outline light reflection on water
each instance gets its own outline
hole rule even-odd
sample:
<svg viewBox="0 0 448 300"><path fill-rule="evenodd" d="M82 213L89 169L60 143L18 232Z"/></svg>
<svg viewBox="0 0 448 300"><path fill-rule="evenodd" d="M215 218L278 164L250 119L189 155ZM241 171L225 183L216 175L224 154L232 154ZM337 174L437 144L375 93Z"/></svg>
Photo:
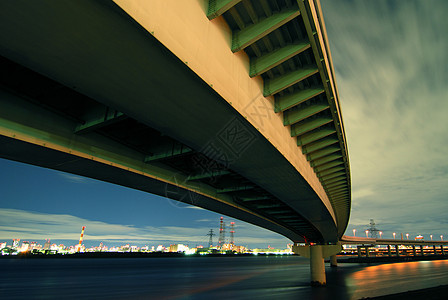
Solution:
<svg viewBox="0 0 448 300"><path fill-rule="evenodd" d="M308 260L298 256L259 257L196 257L174 258L105 258L71 259L0 259L0 299L60 299L62 295L66 299L73 299L82 297L93 298L126 299L206 299L212 298L259 299L356 299L436 286L448 283L448 261L435 261L372 265L350 264L339 264L338 268L327 267L327 288L313 288L309 286L310 277Z"/></svg>
<svg viewBox="0 0 448 300"><path fill-rule="evenodd" d="M356 299L363 297L367 294L371 297L376 296L426 288L444 284L448 284L448 260L437 260L435 261L420 261L368 266L360 270L355 272L349 276L354 280L356 288L353 294L353 298Z"/></svg>

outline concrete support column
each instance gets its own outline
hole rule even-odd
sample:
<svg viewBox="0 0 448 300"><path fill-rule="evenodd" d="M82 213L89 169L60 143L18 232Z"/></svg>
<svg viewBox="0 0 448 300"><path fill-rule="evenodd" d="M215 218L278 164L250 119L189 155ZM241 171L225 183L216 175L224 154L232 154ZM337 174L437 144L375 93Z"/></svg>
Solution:
<svg viewBox="0 0 448 300"><path fill-rule="evenodd" d="M396 253L397 258L399 255L400 257L399 250L399 245L395 245Z"/></svg>
<svg viewBox="0 0 448 300"><path fill-rule="evenodd" d="M388 252L388 256L391 257L392 255L391 250L391 246L389 245L387 245Z"/></svg>
<svg viewBox="0 0 448 300"><path fill-rule="evenodd" d="M416 247L417 246L413 245L412 244L413 256L416 256Z"/></svg>
<svg viewBox="0 0 448 300"><path fill-rule="evenodd" d="M322 250L322 246L318 245L312 245L314 246L310 246L310 258L311 280L311 285L315 286L319 286L326 285L326 281L325 268L324 259Z"/></svg>
<svg viewBox="0 0 448 300"><path fill-rule="evenodd" d="M362 246L361 248L361 246L357 246L357 252L358 258L361 257Z"/></svg>
<svg viewBox="0 0 448 300"><path fill-rule="evenodd" d="M445 255L444 249L444 245L441 245L441 254L444 255Z"/></svg>
<svg viewBox="0 0 448 300"><path fill-rule="evenodd" d="M330 266L333 267L337 267L337 258L336 254L331 256L330 257Z"/></svg>
<svg viewBox="0 0 448 300"><path fill-rule="evenodd" d="M370 248L366 246L365 248L366 252L366 257L370 257L369 249Z"/></svg>
<svg viewBox="0 0 448 300"><path fill-rule="evenodd" d="M433 245L433 254L436 255L437 253L436 247L437 246Z"/></svg>
<svg viewBox="0 0 448 300"><path fill-rule="evenodd" d="M423 245L420 245L421 255L422 256L424 256L424 250Z"/></svg>

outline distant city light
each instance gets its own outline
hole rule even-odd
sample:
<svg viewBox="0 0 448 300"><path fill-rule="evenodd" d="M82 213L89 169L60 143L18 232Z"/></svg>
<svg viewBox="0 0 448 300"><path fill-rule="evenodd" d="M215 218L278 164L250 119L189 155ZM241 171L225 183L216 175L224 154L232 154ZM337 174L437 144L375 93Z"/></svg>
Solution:
<svg viewBox="0 0 448 300"><path fill-rule="evenodd" d="M406 237L408 240L409 234L409 233L406 233Z"/></svg>
<svg viewBox="0 0 448 300"><path fill-rule="evenodd" d="M353 229L353 235L355 238L356 234L356 229Z"/></svg>
<svg viewBox="0 0 448 300"><path fill-rule="evenodd" d="M395 231L394 233L393 231L393 237L395 240L396 235Z"/></svg>
<svg viewBox="0 0 448 300"><path fill-rule="evenodd" d="M365 230L366 236L367 238L368 236L369 230Z"/></svg>

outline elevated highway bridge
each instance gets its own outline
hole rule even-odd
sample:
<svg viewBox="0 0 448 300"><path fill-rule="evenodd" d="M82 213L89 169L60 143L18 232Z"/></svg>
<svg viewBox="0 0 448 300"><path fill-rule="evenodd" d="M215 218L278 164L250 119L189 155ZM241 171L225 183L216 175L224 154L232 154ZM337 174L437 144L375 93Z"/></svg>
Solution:
<svg viewBox="0 0 448 300"><path fill-rule="evenodd" d="M350 169L345 135L336 82L319 0L206 0L184 1L173 0L57 1L27 1L15 0L0 3L0 50L1 78L0 101L0 157L81 175L164 196L228 215L279 233L297 243L314 243L319 264L313 267L322 273L323 261L323 247L338 243L348 224L351 202ZM325 283L325 277L311 277L314 282Z"/></svg>

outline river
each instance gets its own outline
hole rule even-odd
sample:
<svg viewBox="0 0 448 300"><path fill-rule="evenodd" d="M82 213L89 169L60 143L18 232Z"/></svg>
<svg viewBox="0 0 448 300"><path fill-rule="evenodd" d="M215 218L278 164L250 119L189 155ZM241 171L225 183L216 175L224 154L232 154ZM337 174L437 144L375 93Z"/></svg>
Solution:
<svg viewBox="0 0 448 300"><path fill-rule="evenodd" d="M310 277L308 259L295 256L245 256L240 257L118 258L96 258L0 259L0 299L80 299L84 298L133 299L295 299L358 299L448 284L448 260L362 265L364 264L339 264L338 268L327 267L327 287L314 288L309 285Z"/></svg>

